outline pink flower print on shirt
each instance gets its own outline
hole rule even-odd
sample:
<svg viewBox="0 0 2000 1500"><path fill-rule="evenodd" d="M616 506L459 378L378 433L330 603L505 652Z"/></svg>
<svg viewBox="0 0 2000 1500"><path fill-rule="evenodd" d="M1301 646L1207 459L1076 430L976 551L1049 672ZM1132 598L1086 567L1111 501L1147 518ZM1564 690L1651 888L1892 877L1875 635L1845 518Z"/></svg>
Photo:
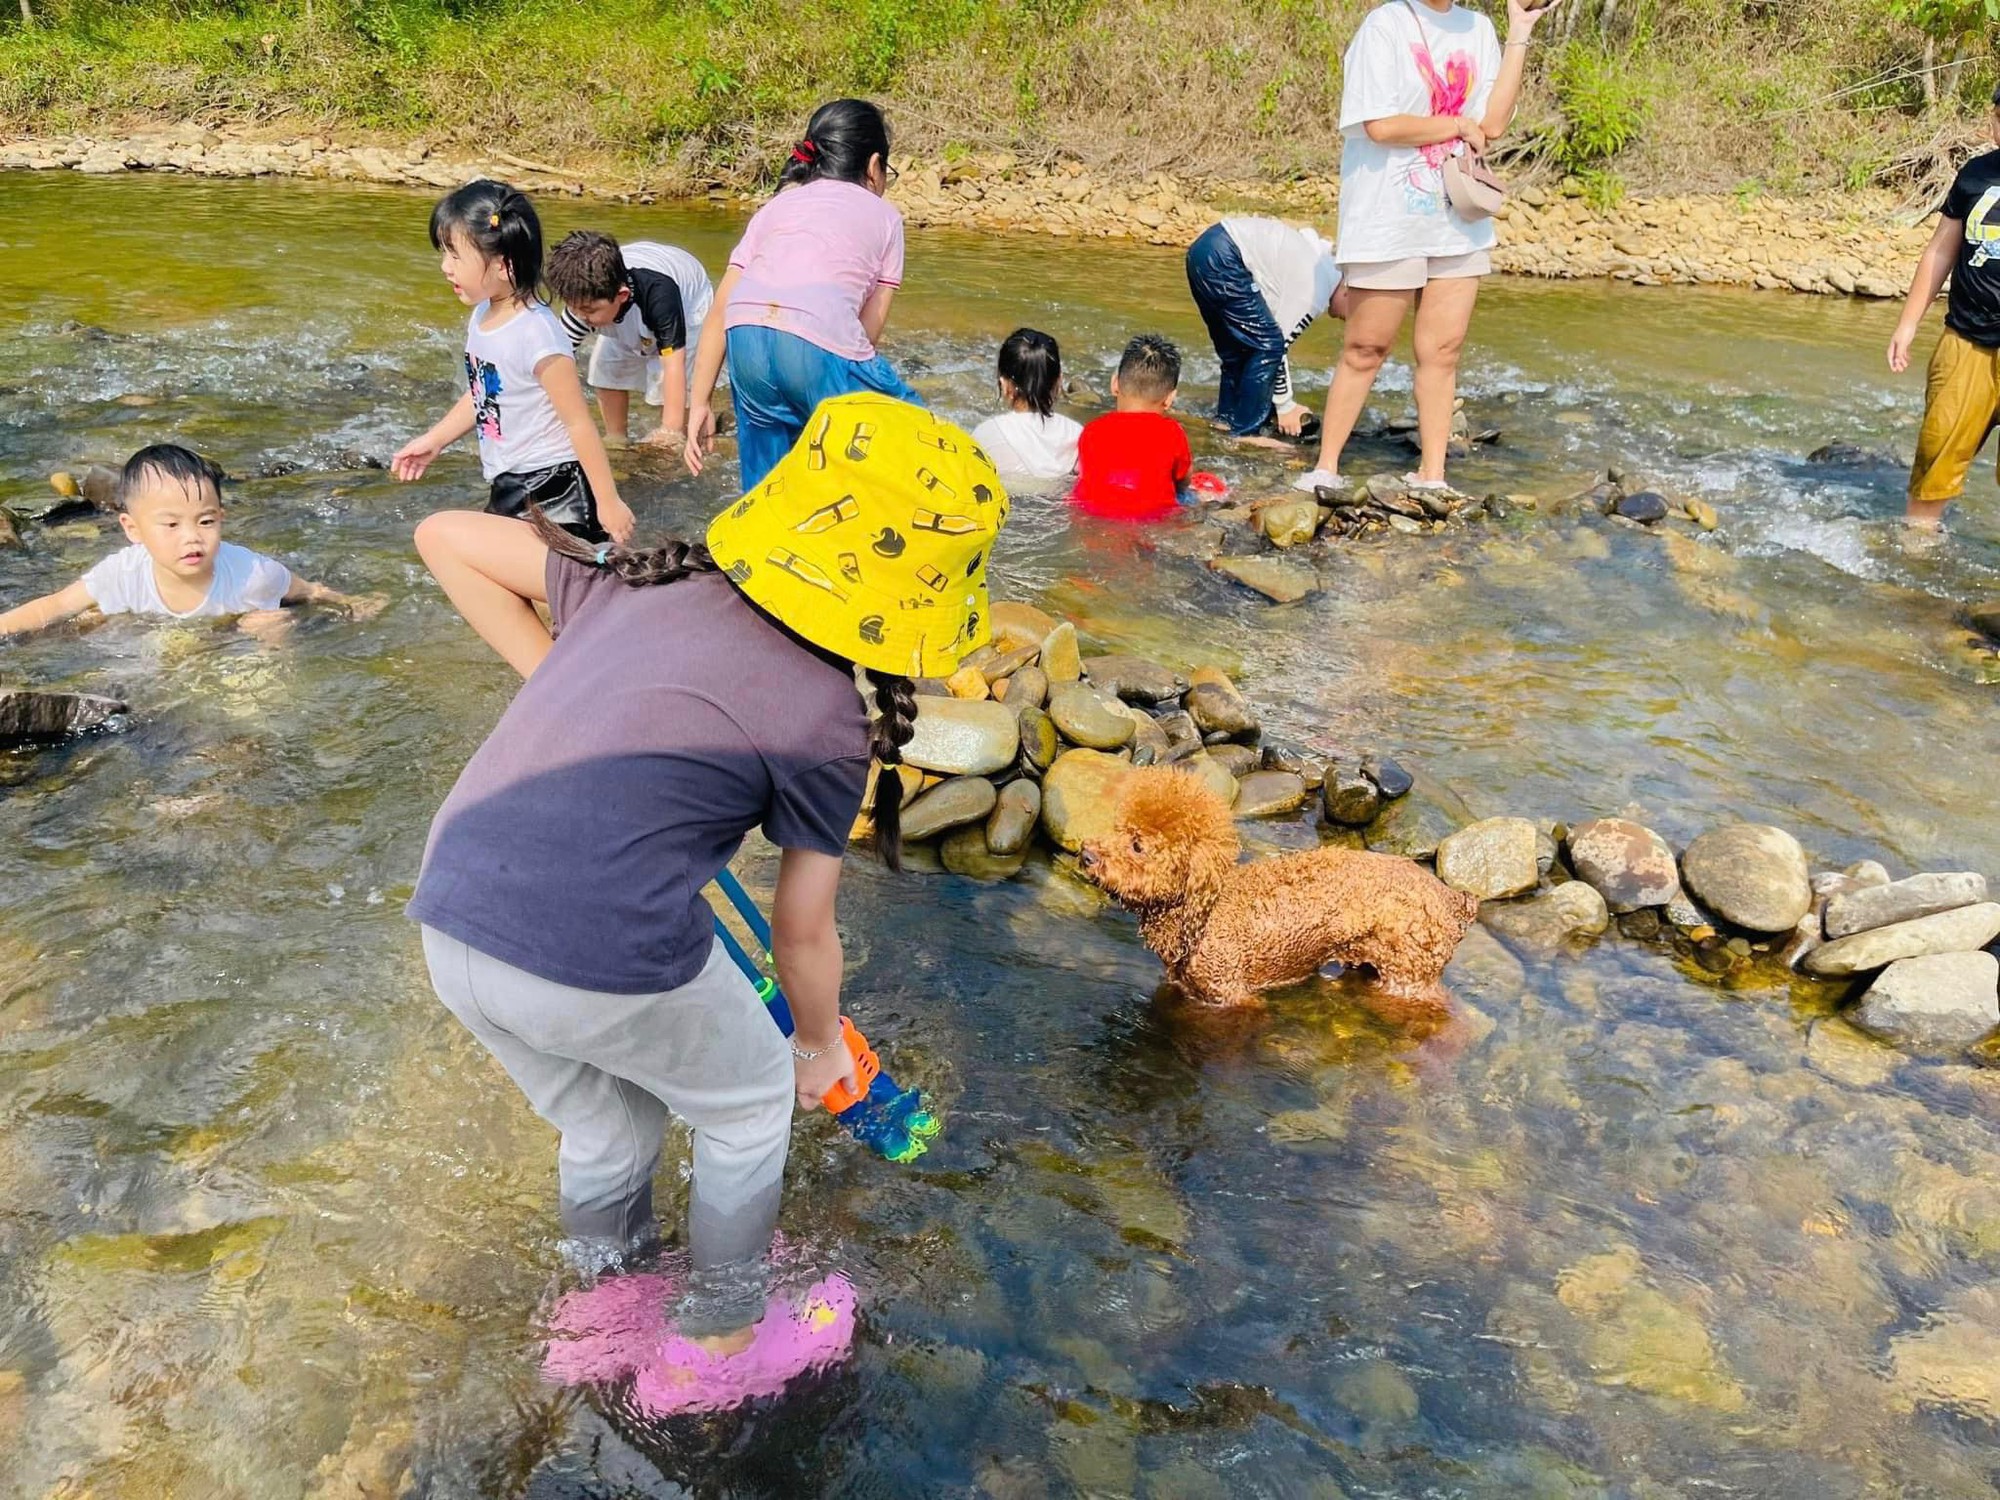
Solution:
<svg viewBox="0 0 2000 1500"><path fill-rule="evenodd" d="M1427 46L1413 45L1411 49L1419 71L1429 89L1432 116L1457 116L1463 113L1471 97L1474 78L1474 64L1468 52L1460 51L1448 54L1441 77ZM1442 164L1457 146L1455 141L1420 146L1420 154L1433 169L1441 170Z"/></svg>

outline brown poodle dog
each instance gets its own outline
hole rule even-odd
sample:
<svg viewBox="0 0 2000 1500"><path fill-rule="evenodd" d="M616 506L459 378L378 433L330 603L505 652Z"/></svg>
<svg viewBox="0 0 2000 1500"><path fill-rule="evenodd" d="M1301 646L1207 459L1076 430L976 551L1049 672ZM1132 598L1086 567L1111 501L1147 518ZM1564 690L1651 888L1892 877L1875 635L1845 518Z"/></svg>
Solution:
<svg viewBox="0 0 2000 1500"><path fill-rule="evenodd" d="M1437 995L1439 977L1478 910L1476 900L1447 886L1410 859L1329 847L1239 865L1240 844L1231 812L1222 799L1188 773L1164 767L1135 770L1124 783L1113 827L1080 851L1085 875L1139 917L1142 938L1163 960L1169 978L1196 999L1215 1005L1246 1005L1262 990L1303 981L1329 962L1371 967L1387 991L1408 998Z"/></svg>

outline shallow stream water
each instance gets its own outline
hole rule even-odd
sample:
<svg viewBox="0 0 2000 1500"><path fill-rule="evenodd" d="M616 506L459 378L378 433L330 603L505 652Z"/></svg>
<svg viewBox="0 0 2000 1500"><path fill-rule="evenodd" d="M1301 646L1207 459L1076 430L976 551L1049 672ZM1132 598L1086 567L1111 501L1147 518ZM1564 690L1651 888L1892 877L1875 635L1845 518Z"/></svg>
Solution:
<svg viewBox="0 0 2000 1500"><path fill-rule="evenodd" d="M701 1426L647 1426L618 1401L544 1385L536 1320L557 1287L552 1136L430 995L405 900L431 813L512 687L416 564L409 532L430 509L478 502L476 462L453 456L412 488L370 468L450 403L464 315L435 271L423 198L394 189L0 175L0 500L45 496L48 471L178 436L249 478L233 492L230 534L340 588L392 597L374 622L302 617L282 640L121 620L0 645L0 682L78 686L131 700L127 731L0 760L0 1495L121 1497L795 1495L1403 1496L1990 1496L2000 1471L2000 1309L1985 1288L2000 1252L2000 1073L1909 1060L1825 1022L1840 995L1762 965L1723 983L1615 931L1584 955L1523 963L1476 937L1449 975L1464 1011L1452 1046L1417 1045L1328 981L1224 1026L1155 999L1160 970L1126 919L1042 863L1002 887L854 866L842 896L853 1011L899 1074L932 1090L947 1128L921 1162L887 1166L816 1117L798 1125L784 1226L801 1257L851 1276L865 1305L857 1357L787 1405ZM1336 548L1318 598L1276 609L1126 531L1078 526L1028 498L997 558L998 591L1078 618L1096 643L1237 669L1274 734L1392 751L1484 813L1572 820L1634 806L1674 841L1736 816L1792 828L1818 864L2000 870L1992 670L1952 614L2000 588L1992 475L1941 545L1906 541L1895 465L1813 466L1803 456L1829 438L1906 455L1922 388L1881 368L1893 309L1821 299L1496 281L1485 292L1463 383L1473 424L1505 435L1455 472L1466 488L1565 496L1614 463L1718 506L1720 531L1664 537L1574 514ZM1191 351L1183 405L1201 410L1215 374L1172 252L938 234L915 238L887 349L935 405L969 422L988 409L992 349L1018 323L1046 328L1098 388L1125 336L1162 328ZM551 239L584 222L685 244L719 269L738 224L720 213L550 203ZM28 528L28 551L0 554L0 601L59 587L113 545L106 526ZM693 525L725 492L652 459L618 459L643 523ZM1276 485L1273 461L1208 455L1246 496ZM1408 467L1388 436L1360 444L1355 470ZM1409 369L1393 367L1374 417L1405 416ZM685 1144L673 1143L662 1201L677 1211ZM770 851L750 848L738 868L768 892ZM1332 359L1323 328L1300 349L1302 370Z"/></svg>

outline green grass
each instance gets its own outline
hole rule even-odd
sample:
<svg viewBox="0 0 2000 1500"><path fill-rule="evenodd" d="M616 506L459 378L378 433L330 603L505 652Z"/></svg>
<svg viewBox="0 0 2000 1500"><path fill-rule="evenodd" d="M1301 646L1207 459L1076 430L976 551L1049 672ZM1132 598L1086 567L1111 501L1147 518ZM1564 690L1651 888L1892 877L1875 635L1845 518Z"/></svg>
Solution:
<svg viewBox="0 0 2000 1500"><path fill-rule="evenodd" d="M116 130L143 120L254 120L297 129L423 137L439 149L492 147L572 164L607 159L667 186L766 173L816 102L848 92L884 100L903 148L1005 149L1028 158L1071 154L1108 170L1281 177L1328 172L1337 164L1340 55L1369 0L907 0L309 0L68 0L39 8L35 27L0 20L0 122L15 131ZM1722 187L1751 179L1785 189L1853 187L1887 173L1909 144L1938 136L1916 72L1924 44L1901 0L1569 0L1541 29L1525 108L1508 147L1517 160L1637 188ZM1968 51L1941 113L1976 113L1993 77L1986 51Z"/></svg>

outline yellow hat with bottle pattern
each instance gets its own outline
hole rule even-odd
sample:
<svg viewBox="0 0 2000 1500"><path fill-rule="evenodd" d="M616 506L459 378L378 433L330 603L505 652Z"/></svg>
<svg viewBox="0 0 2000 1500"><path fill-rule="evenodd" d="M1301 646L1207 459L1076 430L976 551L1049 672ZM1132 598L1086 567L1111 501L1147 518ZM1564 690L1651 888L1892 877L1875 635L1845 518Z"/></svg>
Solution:
<svg viewBox="0 0 2000 1500"><path fill-rule="evenodd" d="M991 546L1009 516L1009 500L990 459L963 430L918 406L872 392L830 398L817 407L798 442L763 482L710 521L705 540L719 568L753 601L804 639L870 669L913 677L950 675L963 657L991 638L986 568Z"/></svg>

